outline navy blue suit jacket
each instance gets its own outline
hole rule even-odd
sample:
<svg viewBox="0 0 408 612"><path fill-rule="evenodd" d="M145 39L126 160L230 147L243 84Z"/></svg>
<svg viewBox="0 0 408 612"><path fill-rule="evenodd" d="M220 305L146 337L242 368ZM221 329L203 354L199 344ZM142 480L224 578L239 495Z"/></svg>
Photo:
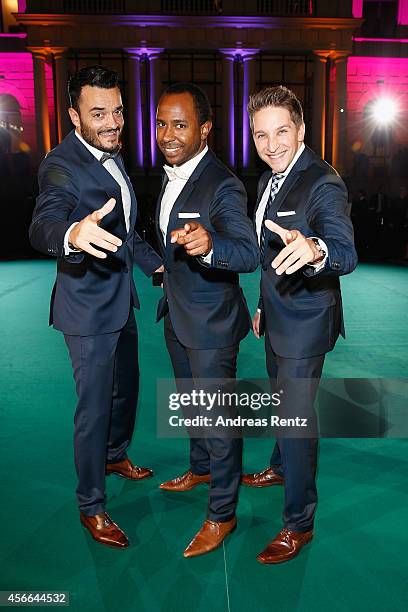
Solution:
<svg viewBox="0 0 408 612"><path fill-rule="evenodd" d="M262 311L262 319L274 352L280 356L299 359L323 354L333 349L340 332L344 337L344 326L339 276L353 271L357 263L357 256L354 245L352 224L345 212L347 203L347 190L337 172L310 149L306 147L282 185L267 217L289 230L297 229L307 237L317 237L323 239L329 249L325 267L319 272L308 266L290 275L285 274L278 276L270 264L283 247L280 237L266 229L264 258L262 262L260 307ZM267 171L260 178L255 213L271 175L271 171ZM278 216L278 212L296 211L294 215Z"/></svg>
<svg viewBox="0 0 408 612"><path fill-rule="evenodd" d="M211 349L231 346L239 342L249 332L251 320L244 296L239 284L238 272L253 272L259 263L259 252L254 231L250 220L247 216L246 195L242 182L209 150L194 171L175 202L170 215L165 246L159 224L161 200L168 180L165 176L156 212L156 227L165 265L164 284L164 296L158 306L158 320L168 312L177 337L182 344L192 349ZM213 245L212 265L204 265L199 258L187 255L183 246L170 243L170 232L185 225L189 220L201 223L211 234ZM199 217L188 217L188 212L199 213Z"/></svg>
<svg viewBox="0 0 408 612"><path fill-rule="evenodd" d="M131 305L138 308L139 303L132 275L133 263L137 264L148 277L162 264L161 259L149 245L139 237L135 230L137 211L136 197L120 156L114 158L128 185L131 196L130 228L127 233L125 223L120 186L103 166L72 132L46 156L39 169L39 193L30 228L30 241L34 248L46 254L57 257L57 276L51 299L50 314L50 324L69 335L94 335L112 332L121 329L127 321ZM65 256L63 245L65 233L74 221L79 221L102 206L111 197L115 198L116 204L112 212L102 220L99 226L120 238L123 243L116 253L108 253L107 259L99 259L82 252Z"/></svg>

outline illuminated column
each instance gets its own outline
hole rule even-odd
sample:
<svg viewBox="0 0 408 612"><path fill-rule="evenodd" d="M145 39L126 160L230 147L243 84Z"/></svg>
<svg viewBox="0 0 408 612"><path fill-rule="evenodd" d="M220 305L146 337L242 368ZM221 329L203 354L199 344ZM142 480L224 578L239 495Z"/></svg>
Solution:
<svg viewBox="0 0 408 612"><path fill-rule="evenodd" d="M361 18L363 13L363 0L353 0L352 3L352 14L354 18Z"/></svg>
<svg viewBox="0 0 408 612"><path fill-rule="evenodd" d="M242 52L243 70L242 114L242 162L243 168L250 169L255 167L255 161L256 157L255 153L255 149L252 143L252 137L247 110L247 106L249 99L249 95L255 93L256 87L256 61L257 50L246 50Z"/></svg>
<svg viewBox="0 0 408 612"><path fill-rule="evenodd" d="M334 108L333 115L332 159L332 164L341 175L344 171L344 164L346 140L346 105L347 83L347 54L336 55L334 59L336 71L335 80Z"/></svg>
<svg viewBox="0 0 408 612"><path fill-rule="evenodd" d="M52 52L54 59L54 82L56 101L56 116L57 138L59 144L65 136L66 136L72 127L69 119L68 110L69 102L67 89L68 81L67 49L63 48L57 49L53 48Z"/></svg>
<svg viewBox="0 0 408 612"><path fill-rule="evenodd" d="M150 145L151 161L152 167L155 167L157 162L156 133L156 114L157 104L162 90L161 69L161 62L160 55L163 49L148 49L149 63L150 86L149 97L150 132Z"/></svg>
<svg viewBox="0 0 408 612"><path fill-rule="evenodd" d="M398 20L397 18L398 25L408 25L408 0L399 0L398 5Z"/></svg>
<svg viewBox="0 0 408 612"><path fill-rule="evenodd" d="M314 51L313 82L313 97L312 120L312 149L324 159L325 154L325 134L326 112L326 70L328 53L323 51Z"/></svg>
<svg viewBox="0 0 408 612"><path fill-rule="evenodd" d="M141 82L140 71L140 62L146 52L141 49L130 49L126 49L128 56L127 60L128 64L128 88L127 113L130 160L132 169L143 169L144 165L144 140L143 127L142 104Z"/></svg>
<svg viewBox="0 0 408 612"><path fill-rule="evenodd" d="M223 158L232 169L235 165L235 120L234 71L235 51L219 49L223 55L222 60L222 144Z"/></svg>
<svg viewBox="0 0 408 612"><path fill-rule="evenodd" d="M50 126L46 87L45 70L45 62L48 55L46 49L36 48L29 48L33 56L34 84L35 105L36 117L37 141L38 153L43 156L50 151L51 146L50 141Z"/></svg>

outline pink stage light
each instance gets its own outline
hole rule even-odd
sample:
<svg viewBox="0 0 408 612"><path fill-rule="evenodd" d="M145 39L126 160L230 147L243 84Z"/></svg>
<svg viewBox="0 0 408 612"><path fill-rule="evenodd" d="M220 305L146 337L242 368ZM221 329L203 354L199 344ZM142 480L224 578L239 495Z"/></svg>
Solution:
<svg viewBox="0 0 408 612"><path fill-rule="evenodd" d="M388 42L405 44L408 43L408 39L406 38L377 38L357 37L353 37L353 41L358 42L382 42L380 43Z"/></svg>
<svg viewBox="0 0 408 612"><path fill-rule="evenodd" d="M401 25L408 25L408 0L399 0L398 7L398 24Z"/></svg>
<svg viewBox="0 0 408 612"><path fill-rule="evenodd" d="M352 13L354 18L361 18L363 13L363 0L353 0L352 9Z"/></svg>

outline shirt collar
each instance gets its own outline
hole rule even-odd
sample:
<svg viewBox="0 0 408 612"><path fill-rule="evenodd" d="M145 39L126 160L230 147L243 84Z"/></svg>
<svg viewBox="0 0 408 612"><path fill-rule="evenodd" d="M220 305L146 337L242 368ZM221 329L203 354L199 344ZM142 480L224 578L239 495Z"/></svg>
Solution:
<svg viewBox="0 0 408 612"><path fill-rule="evenodd" d="M172 166L164 165L163 167L170 181L177 178L187 181L190 177L200 162L208 151L208 145L206 145L204 149L197 155L180 166Z"/></svg>
<svg viewBox="0 0 408 612"><path fill-rule="evenodd" d="M283 173L278 173L280 174L282 178L286 178L294 166L301 155L305 149L305 145L306 144L302 143L295 155L292 161L287 168Z"/></svg>
<svg viewBox="0 0 408 612"><path fill-rule="evenodd" d="M102 157L104 152L94 147L85 141L81 135L75 130L75 134L76 136L82 143L92 154L98 161L100 161Z"/></svg>

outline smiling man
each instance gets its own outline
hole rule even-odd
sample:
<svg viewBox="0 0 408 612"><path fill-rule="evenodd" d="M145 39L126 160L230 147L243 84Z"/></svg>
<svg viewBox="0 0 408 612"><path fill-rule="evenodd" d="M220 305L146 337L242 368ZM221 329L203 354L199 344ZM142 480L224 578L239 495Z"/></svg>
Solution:
<svg viewBox="0 0 408 612"><path fill-rule="evenodd" d="M326 353L332 350L340 332L344 337L344 329L339 276L352 272L357 262L351 222L346 215L347 193L345 185L334 169L316 155L304 144L305 128L301 104L292 91L281 86L265 89L251 96L248 106L249 119L258 156L271 168L260 177L255 215L255 223L261 258L261 292L258 311L253 318L253 330L258 339L264 332L268 375L279 390L283 390L280 415L306 419L309 426L307 434L289 430L278 436L269 467L258 473L243 475L243 484L254 487L264 487L283 484L285 488L284 528L257 558L262 563L280 563L291 559L312 539L317 497L315 478L318 446L313 403Z"/></svg>
<svg viewBox="0 0 408 612"><path fill-rule="evenodd" d="M70 107L69 114L75 128L42 162L39 172L39 194L30 229L30 240L35 249L57 258L57 277L51 299L50 322L63 333L71 358L78 399L74 423L74 450L78 480L77 495L81 522L98 542L119 548L128 547L128 538L105 512L105 474L115 474L133 480L139 480L153 475L151 469L134 466L126 455L134 427L139 381L137 333L134 310L139 304L132 273L135 262L148 277L160 268L161 260L151 247L139 237L135 230L137 204L134 192L120 156L120 137L123 126L123 108L117 73L100 66L81 69L69 82Z"/></svg>
<svg viewBox="0 0 408 612"><path fill-rule="evenodd" d="M250 316L239 283L238 272L252 272L257 267L259 258L255 235L246 213L246 194L242 184L216 157L207 147L207 139L212 126L210 105L204 92L192 83L171 85L161 97L157 111L157 143L166 160L164 180L157 209L156 226L165 264L164 281L164 295L158 308L158 319L164 316L165 337L179 391L183 391L183 384L190 379L235 379L239 342L247 335L251 325ZM211 431L207 435L190 438L190 467L184 474L162 484L161 489L176 492L185 492L203 483L210 483L207 517L200 530L184 552L185 557L201 555L217 548L236 525L235 513L241 476L242 458L242 440L225 432L222 437L215 437Z"/></svg>

